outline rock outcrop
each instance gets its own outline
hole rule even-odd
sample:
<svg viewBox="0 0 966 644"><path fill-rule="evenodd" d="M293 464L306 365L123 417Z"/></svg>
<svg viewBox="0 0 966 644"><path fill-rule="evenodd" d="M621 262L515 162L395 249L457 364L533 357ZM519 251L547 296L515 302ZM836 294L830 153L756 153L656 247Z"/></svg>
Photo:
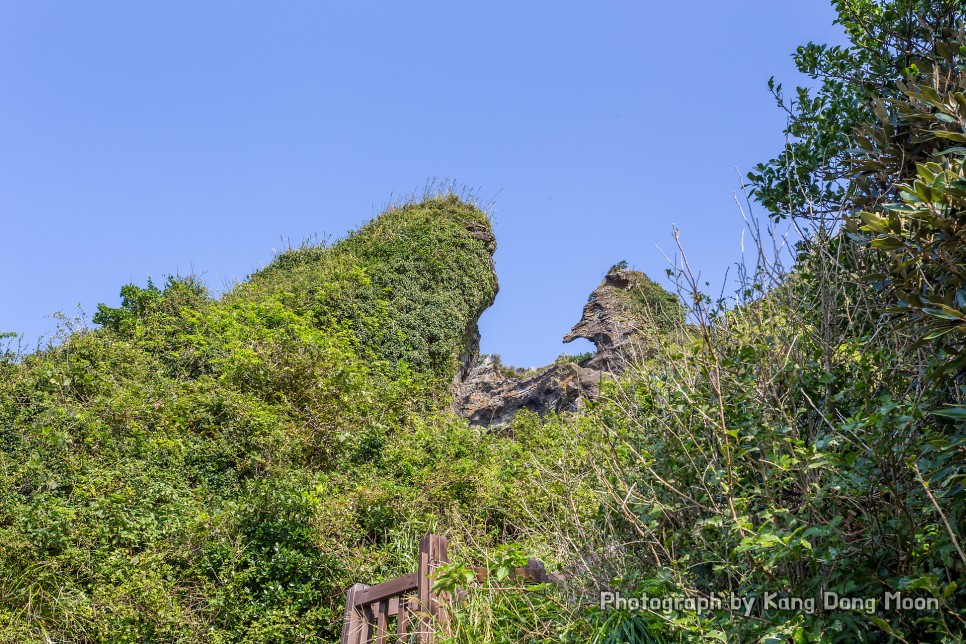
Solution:
<svg viewBox="0 0 966 644"><path fill-rule="evenodd" d="M588 339L595 345L596 351L594 356L586 362L586 367L607 372L620 371L624 362L632 354L634 344L641 334L645 318L634 306L629 294L631 290L652 282L642 273L622 268L613 268L605 277L602 283L591 293L585 306L580 320L563 339L566 344L578 338Z"/></svg>
<svg viewBox="0 0 966 644"><path fill-rule="evenodd" d="M574 363L556 364L540 369L531 375L520 375L503 366L492 355L482 357L458 388L457 408L460 414L469 419L471 425L484 426L506 424L520 409L527 409L542 414L553 411L561 412L575 409L581 399L592 398L597 396L601 372Z"/></svg>
<svg viewBox="0 0 966 644"><path fill-rule="evenodd" d="M473 365L459 374L454 393L456 410L474 426L502 425L523 408L542 414L575 410L582 400L591 399L598 395L600 381L607 376L619 373L628 362L639 355L647 335L655 332L669 321L669 316L682 317L683 311L676 297L652 281L644 274L618 265L610 270L601 284L591 293L580 320L563 339L566 343L578 338L586 338L595 345L596 353L580 363L563 361L535 370L517 370L503 366L495 356L479 356Z"/></svg>
<svg viewBox="0 0 966 644"><path fill-rule="evenodd" d="M459 384L467 379L479 356L481 337L478 324L479 317L492 304L499 290L499 284L493 258L496 248L496 238L489 226L477 221L468 220L463 222L463 226L470 234L472 238L483 243L489 255L489 269L493 282L492 295L482 303L481 307L469 321L464 333L464 350L458 357L459 368L453 379L453 391L457 391Z"/></svg>

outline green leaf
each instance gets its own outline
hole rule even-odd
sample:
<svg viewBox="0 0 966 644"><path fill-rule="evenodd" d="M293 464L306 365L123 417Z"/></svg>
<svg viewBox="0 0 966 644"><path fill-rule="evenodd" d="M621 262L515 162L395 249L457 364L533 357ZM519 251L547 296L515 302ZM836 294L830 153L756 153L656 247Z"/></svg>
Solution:
<svg viewBox="0 0 966 644"><path fill-rule="evenodd" d="M893 630L890 624L883 619L874 615L869 616L870 621L884 631L890 634L894 634Z"/></svg>
<svg viewBox="0 0 966 644"><path fill-rule="evenodd" d="M937 131L933 133L935 137L954 141L962 143L966 143L966 135L961 133L945 131Z"/></svg>
<svg viewBox="0 0 966 644"><path fill-rule="evenodd" d="M953 407L950 407L946 409L929 412L931 415L951 418L957 420L966 420L966 407L960 406Z"/></svg>

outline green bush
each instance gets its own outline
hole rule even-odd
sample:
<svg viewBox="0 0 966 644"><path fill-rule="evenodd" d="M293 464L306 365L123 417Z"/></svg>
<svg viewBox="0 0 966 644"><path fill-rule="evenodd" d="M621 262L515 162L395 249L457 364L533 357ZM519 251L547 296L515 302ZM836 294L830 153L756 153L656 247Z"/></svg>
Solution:
<svg viewBox="0 0 966 644"><path fill-rule="evenodd" d="M418 532L477 515L481 504L500 509L510 492L487 440L444 415L451 378L466 349L467 334L496 292L486 214L450 195L393 208L331 247L308 246L288 251L218 300L195 278L169 278L163 287L125 285L120 308L98 307L98 329L67 331L48 349L19 358L8 353L0 365L0 641L311 641L338 636L345 589L354 582L405 572L388 556L402 547L392 536L407 530ZM507 512L493 510L479 531L499 533Z"/></svg>

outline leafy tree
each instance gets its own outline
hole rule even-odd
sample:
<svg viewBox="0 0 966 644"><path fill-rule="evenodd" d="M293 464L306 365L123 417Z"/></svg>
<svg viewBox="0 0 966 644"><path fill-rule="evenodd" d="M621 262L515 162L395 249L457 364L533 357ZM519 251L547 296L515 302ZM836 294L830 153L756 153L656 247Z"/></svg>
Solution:
<svg viewBox="0 0 966 644"><path fill-rule="evenodd" d="M858 148L855 154L855 204L863 209L848 218L847 228L853 239L872 247L882 271L868 275L895 303L886 311L898 315L915 329L923 342L931 342L947 356L939 373L962 373L966 368L966 182L963 163L966 152L966 43L962 31L947 39L934 41L932 51L906 69L906 79L896 83L902 95L890 101L876 101L875 120L856 128Z"/></svg>
<svg viewBox="0 0 966 644"><path fill-rule="evenodd" d="M836 22L844 28L851 44L844 47L810 43L799 47L793 57L797 70L818 83L816 88L797 87L790 97L772 77L769 88L788 117L785 147L777 157L756 166L748 175L753 194L774 218L801 217L812 219L836 218L839 213L853 210L852 161L856 128L874 122L881 110L881 101L902 96L900 84L907 69L922 68L934 53L936 43L951 40L963 15L962 3L952 0L835 0ZM913 159L907 156L902 167L891 168L893 174L880 177L881 181L863 186L862 199L887 197L898 180L914 173ZM915 155L915 141L904 142Z"/></svg>
<svg viewBox="0 0 966 644"><path fill-rule="evenodd" d="M836 0L837 22L844 27L851 45L841 48L810 43L797 49L794 59L799 70L820 83L817 89L797 88L794 99L786 102L780 85L768 82L780 105L789 113L784 153L748 173L754 194L774 218L795 217L819 220L832 227L844 216L849 239L872 250L852 268L877 288L864 296L876 298L884 312L897 315L913 327L923 342L932 342L946 357L940 371L960 374L966 367L963 334L966 323L965 233L961 219L962 157L966 150L963 22L966 6L952 0Z"/></svg>

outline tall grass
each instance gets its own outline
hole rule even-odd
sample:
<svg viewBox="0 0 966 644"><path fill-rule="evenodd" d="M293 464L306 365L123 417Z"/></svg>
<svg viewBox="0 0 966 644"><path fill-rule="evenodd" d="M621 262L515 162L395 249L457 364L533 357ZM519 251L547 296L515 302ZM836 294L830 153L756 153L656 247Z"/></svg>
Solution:
<svg viewBox="0 0 966 644"><path fill-rule="evenodd" d="M642 611L632 616L645 626L646 636L688 641L787 641L864 641L879 638L911 642L955 639L965 626L961 580L966 564L962 554L964 442L962 424L930 413L964 399L959 383L926 378L937 358L881 312L886 303L861 277L873 270L877 258L819 222L802 234L802 241L790 249L770 228L763 231L751 221L752 257L738 270L738 288L730 299L704 293L680 245L674 271L690 322L657 336L657 342L581 416L553 421L566 424L558 460L544 459L527 482L548 499L527 529L544 536L556 561L579 572L570 619L598 626L618 618L591 608L602 589L652 597L751 597L757 601L752 611ZM884 593L898 591L939 601L936 611L885 610ZM874 598L875 610L825 610L821 601L827 591L849 598ZM814 612L764 607L765 593L817 599Z"/></svg>

